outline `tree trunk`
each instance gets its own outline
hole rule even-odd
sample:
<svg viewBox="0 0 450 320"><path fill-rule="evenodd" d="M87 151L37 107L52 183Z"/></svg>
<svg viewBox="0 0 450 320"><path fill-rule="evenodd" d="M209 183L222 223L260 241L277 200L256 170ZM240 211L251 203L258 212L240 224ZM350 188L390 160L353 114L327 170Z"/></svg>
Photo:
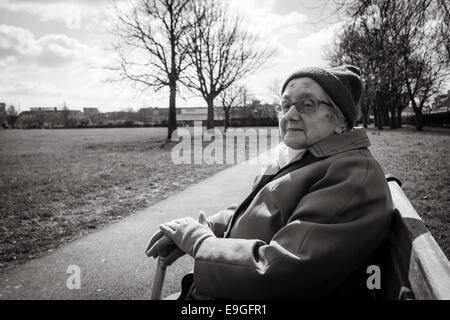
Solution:
<svg viewBox="0 0 450 320"><path fill-rule="evenodd" d="M170 141L173 133L177 128L176 115L176 84L171 84L170 87L170 97L169 104L168 125L168 132L167 141Z"/></svg>
<svg viewBox="0 0 450 320"><path fill-rule="evenodd" d="M368 128L369 110L370 110L369 106L366 100L364 98L361 103L362 119L363 124L364 128Z"/></svg>
<svg viewBox="0 0 450 320"><path fill-rule="evenodd" d="M384 119L384 115L382 110L379 109L381 109L379 105L378 108L378 124L377 126L379 130L383 130Z"/></svg>
<svg viewBox="0 0 450 320"><path fill-rule="evenodd" d="M420 132L421 131L423 131L423 117L421 108L418 108L414 101L413 105L413 109L415 114L415 118L416 130Z"/></svg>
<svg viewBox="0 0 450 320"><path fill-rule="evenodd" d="M396 109L396 122L397 128L402 128L402 106L400 105L398 105Z"/></svg>
<svg viewBox="0 0 450 320"><path fill-rule="evenodd" d="M393 103L392 102L389 108L390 114L390 128L393 129L397 128L396 121L396 112L395 107Z"/></svg>
<svg viewBox="0 0 450 320"><path fill-rule="evenodd" d="M363 123L363 127L367 129L368 127L368 114L366 113L364 113L362 117Z"/></svg>
<svg viewBox="0 0 450 320"><path fill-rule="evenodd" d="M379 91L377 91L375 95L375 109L374 107L375 113L375 125L379 130L383 130L383 124L384 120L382 106L383 102L382 97L382 93Z"/></svg>
<svg viewBox="0 0 450 320"><path fill-rule="evenodd" d="M224 110L224 132L226 132L229 126L229 110L225 109Z"/></svg>
<svg viewBox="0 0 450 320"><path fill-rule="evenodd" d="M384 116L381 103L380 102L382 101L377 101L376 109L377 115L377 123L376 125L379 130L383 130Z"/></svg>
<svg viewBox="0 0 450 320"><path fill-rule="evenodd" d="M207 124L206 122L207 129L211 129L215 127L214 124L214 110L213 103L214 99L212 98L208 98L207 101L208 108L207 113Z"/></svg>
<svg viewBox="0 0 450 320"><path fill-rule="evenodd" d="M385 126L390 126L389 109L389 107L384 100L381 106L383 115L383 120L382 125Z"/></svg>
<svg viewBox="0 0 450 320"><path fill-rule="evenodd" d="M373 110L374 120L374 127L378 127L378 114L376 108L376 106Z"/></svg>

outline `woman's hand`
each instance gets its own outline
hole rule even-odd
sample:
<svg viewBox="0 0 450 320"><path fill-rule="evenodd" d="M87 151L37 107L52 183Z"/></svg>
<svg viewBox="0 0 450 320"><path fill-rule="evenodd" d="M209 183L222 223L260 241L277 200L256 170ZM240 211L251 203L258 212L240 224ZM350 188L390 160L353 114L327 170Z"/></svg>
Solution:
<svg viewBox="0 0 450 320"><path fill-rule="evenodd" d="M165 265L169 266L173 263L179 258L185 254L185 252L178 248L174 242L169 238L163 234L159 229L151 238L145 252L148 257L158 258L156 257L160 256L165 258Z"/></svg>
<svg viewBox="0 0 450 320"><path fill-rule="evenodd" d="M214 234L208 226L205 215L202 211L199 218L199 222L190 217L176 220L160 225L160 229L163 234L169 238L183 251L193 257L195 257L197 251L205 239L216 236Z"/></svg>
<svg viewBox="0 0 450 320"><path fill-rule="evenodd" d="M151 238L145 252L147 256L156 258L160 256L165 258L165 264L169 266L188 251L193 252L193 248L189 247L195 245L190 242L199 240L201 234L206 235L212 234L214 236L208 225L204 212L200 210L199 222L197 222L192 218L185 218L177 219L161 225L160 228ZM191 230L195 235L194 239L187 240L185 235L183 240L179 238L184 231L185 233L187 229ZM184 250L171 238L177 238L177 240L185 250ZM191 223L195 224L187 228L186 224L190 224ZM177 226L180 226L178 233L176 232ZM201 229L204 232L200 232Z"/></svg>

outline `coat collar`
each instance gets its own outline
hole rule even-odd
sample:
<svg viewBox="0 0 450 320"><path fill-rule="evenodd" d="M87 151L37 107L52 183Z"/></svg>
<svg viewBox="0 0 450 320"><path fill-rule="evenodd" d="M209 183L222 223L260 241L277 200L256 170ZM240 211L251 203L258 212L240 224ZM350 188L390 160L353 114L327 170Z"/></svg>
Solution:
<svg viewBox="0 0 450 320"><path fill-rule="evenodd" d="M338 135L334 135L324 139L311 146L307 149L315 158L324 158L343 152L355 149L368 147L371 145L365 129L354 129L354 130ZM264 175L268 175L275 174L280 168L277 161L273 161L265 170ZM302 153L291 160L291 162L298 161L303 157L304 153Z"/></svg>
<svg viewBox="0 0 450 320"><path fill-rule="evenodd" d="M365 129L355 129L348 132L341 134L337 135L333 135L322 140L312 145L308 149L315 157L320 158L328 157L336 154L351 150L368 147L371 145Z"/></svg>

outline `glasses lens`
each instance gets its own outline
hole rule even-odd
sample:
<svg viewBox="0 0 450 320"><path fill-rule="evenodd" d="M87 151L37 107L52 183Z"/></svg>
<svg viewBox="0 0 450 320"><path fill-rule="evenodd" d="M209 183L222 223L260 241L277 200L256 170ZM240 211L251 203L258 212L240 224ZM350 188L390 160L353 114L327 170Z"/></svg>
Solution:
<svg viewBox="0 0 450 320"><path fill-rule="evenodd" d="M290 104L287 102L281 102L279 105L275 106L275 110L280 113L284 114L288 112L290 107Z"/></svg>
<svg viewBox="0 0 450 320"><path fill-rule="evenodd" d="M313 112L316 108L317 104L314 100L310 99L304 99L306 100L302 100L299 104L301 106L301 110L298 110L298 108L296 109L300 112L309 113L309 112Z"/></svg>
<svg viewBox="0 0 450 320"><path fill-rule="evenodd" d="M287 113L289 110L291 106L291 104L286 102L287 103L283 103L282 106L282 111L283 113Z"/></svg>
<svg viewBox="0 0 450 320"><path fill-rule="evenodd" d="M284 114L288 113L291 107L291 106L295 106L295 109L300 113L310 113L314 112L317 108L320 102L313 99L309 98L308 99L304 99L300 100L296 103L283 102L275 107L275 110L280 113Z"/></svg>

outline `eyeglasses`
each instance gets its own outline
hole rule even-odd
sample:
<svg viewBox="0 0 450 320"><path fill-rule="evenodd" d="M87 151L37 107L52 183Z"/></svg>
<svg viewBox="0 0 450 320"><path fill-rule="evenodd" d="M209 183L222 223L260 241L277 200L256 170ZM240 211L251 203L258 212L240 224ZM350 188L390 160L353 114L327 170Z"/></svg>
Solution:
<svg viewBox="0 0 450 320"><path fill-rule="evenodd" d="M275 107L275 110L283 115L285 115L290 109L293 105L296 108L297 112L302 113L311 113L317 110L318 106L321 104L331 105L331 103L321 100L313 98L304 98L306 99L302 99L295 103L292 103L285 101Z"/></svg>

